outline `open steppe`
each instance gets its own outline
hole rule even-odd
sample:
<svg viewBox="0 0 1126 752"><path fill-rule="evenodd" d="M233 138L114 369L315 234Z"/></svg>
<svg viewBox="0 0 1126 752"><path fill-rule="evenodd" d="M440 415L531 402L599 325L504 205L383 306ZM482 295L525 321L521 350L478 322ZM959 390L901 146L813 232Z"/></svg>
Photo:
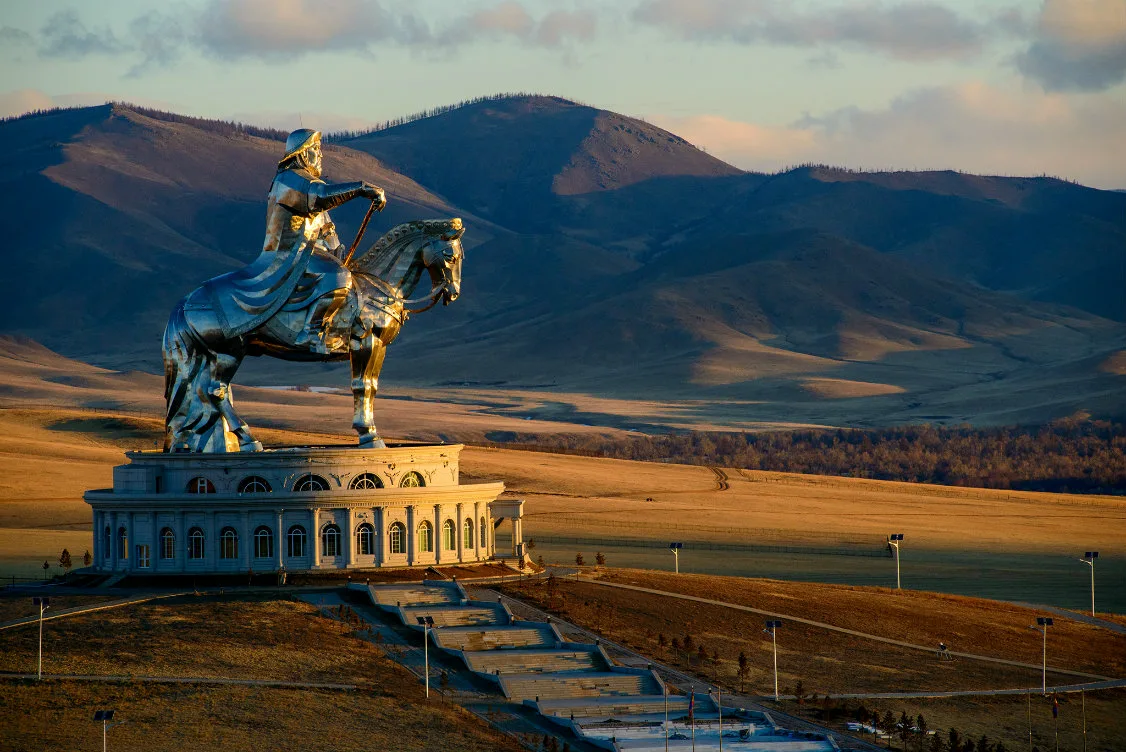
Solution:
<svg viewBox="0 0 1126 752"><path fill-rule="evenodd" d="M308 749L495 750L514 751L521 748L454 704L424 700L422 687L413 675L384 657L377 646L354 636L345 624L322 617L308 604L265 596L261 598L186 598L76 616L50 623L44 634L44 672L55 673L197 677L329 682L358 685L356 691L191 685L148 685L141 683L90 683L77 681L7 682L0 696L0 736L4 749L23 750L96 748L102 728L91 720L94 709L112 707L126 724L109 731L112 748L158 750L194 748L303 750ZM21 672L34 671L37 630L26 628L0 633L0 670Z"/></svg>

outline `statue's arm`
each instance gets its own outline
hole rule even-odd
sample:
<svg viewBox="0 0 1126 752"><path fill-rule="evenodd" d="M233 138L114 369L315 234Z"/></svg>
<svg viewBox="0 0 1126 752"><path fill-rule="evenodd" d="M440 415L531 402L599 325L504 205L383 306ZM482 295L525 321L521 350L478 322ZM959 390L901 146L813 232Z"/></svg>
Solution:
<svg viewBox="0 0 1126 752"><path fill-rule="evenodd" d="M309 206L313 212L324 211L334 208L348 201L361 196L375 201L381 205L376 208L381 208L386 202L384 190L365 181L333 184L329 184L317 181L310 184L309 197Z"/></svg>

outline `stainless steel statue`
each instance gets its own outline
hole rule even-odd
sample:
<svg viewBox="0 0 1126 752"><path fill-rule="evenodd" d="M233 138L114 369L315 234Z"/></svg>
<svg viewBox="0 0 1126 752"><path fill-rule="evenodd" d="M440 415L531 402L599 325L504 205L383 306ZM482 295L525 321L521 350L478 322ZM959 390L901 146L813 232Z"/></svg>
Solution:
<svg viewBox="0 0 1126 752"><path fill-rule="evenodd" d="M291 134L268 197L265 240L262 252L248 267L211 279L183 299L172 312L163 339L166 409L165 451L184 452L254 451L263 448L234 410L230 383L245 356L267 355L293 361L350 360L354 403L353 427L358 431L360 446L382 447L373 418L373 405L386 347L394 340L415 303L426 303L420 310L455 300L460 292L463 226L460 219L415 221L394 227L362 254L345 253L327 211L359 196L373 201L366 219L387 203L383 190L366 182L330 184L321 180L322 157L320 132L304 129ZM409 300L425 269L431 279L431 293L416 300Z"/></svg>

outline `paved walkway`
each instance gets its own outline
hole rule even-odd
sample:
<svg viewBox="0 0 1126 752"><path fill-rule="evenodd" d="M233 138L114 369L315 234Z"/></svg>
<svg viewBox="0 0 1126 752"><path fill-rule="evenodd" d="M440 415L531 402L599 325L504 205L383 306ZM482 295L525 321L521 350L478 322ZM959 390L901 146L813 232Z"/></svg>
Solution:
<svg viewBox="0 0 1126 752"><path fill-rule="evenodd" d="M41 616L44 622L69 616L126 606L166 598L192 594L192 590L185 592L178 592L138 595L122 599L57 610L49 609ZM0 623L0 631L36 624L40 621L40 614L28 616ZM45 597L52 595L44 593Z"/></svg>
<svg viewBox="0 0 1126 752"><path fill-rule="evenodd" d="M1021 602L1009 602L1013 605L1046 612L1099 627L1105 628L1120 634L1126 635L1126 625L1120 624L1081 612L1051 606Z"/></svg>
<svg viewBox="0 0 1126 752"><path fill-rule="evenodd" d="M786 620L882 643L935 654L935 646L925 646L866 633L816 621L728 602L671 592L618 583L613 583L577 576L575 580L585 583L718 606ZM961 658L1041 671L1042 664L1033 664L963 652L950 651L951 655ZM1089 679L1099 682L1115 680L1108 676L1055 668L1048 666L1048 671L1052 673ZM1071 617L1076 615L1070 612L1062 612Z"/></svg>

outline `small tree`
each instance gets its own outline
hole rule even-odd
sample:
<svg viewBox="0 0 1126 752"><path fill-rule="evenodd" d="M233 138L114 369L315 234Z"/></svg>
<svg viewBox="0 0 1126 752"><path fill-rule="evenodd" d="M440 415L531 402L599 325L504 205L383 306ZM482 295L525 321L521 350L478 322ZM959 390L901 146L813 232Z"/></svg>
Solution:
<svg viewBox="0 0 1126 752"><path fill-rule="evenodd" d="M896 724L896 720L893 714L889 709L884 714L881 723L884 732L888 734L888 748L891 749L891 741L894 737Z"/></svg>
<svg viewBox="0 0 1126 752"><path fill-rule="evenodd" d="M577 566L583 566L585 561L582 552L576 554L575 561Z"/></svg>
<svg viewBox="0 0 1126 752"><path fill-rule="evenodd" d="M713 650L711 659L713 666L713 683L718 682L718 672L721 660L718 651Z"/></svg>
<svg viewBox="0 0 1126 752"><path fill-rule="evenodd" d="M662 633L658 633L657 640L658 646L661 648L665 648L667 644L667 640L665 636L662 631Z"/></svg>
<svg viewBox="0 0 1126 752"><path fill-rule="evenodd" d="M47 579L47 574L50 568L50 566L49 562L45 560L42 566L42 568L44 572L44 579Z"/></svg>
<svg viewBox="0 0 1126 752"><path fill-rule="evenodd" d="M986 735L984 733L977 743L977 747L979 751L988 752L991 746Z"/></svg>
<svg viewBox="0 0 1126 752"><path fill-rule="evenodd" d="M679 659L680 641L676 636L672 637L670 645L674 658Z"/></svg>
<svg viewBox="0 0 1126 752"><path fill-rule="evenodd" d="M799 679L796 683L794 689L794 693L795 699L799 707L803 705L805 697L805 694L803 681Z"/></svg>
<svg viewBox="0 0 1126 752"><path fill-rule="evenodd" d="M89 567L92 562L92 557L88 549L83 556L83 562L84 566Z"/></svg>
<svg viewBox="0 0 1126 752"><path fill-rule="evenodd" d="M697 660L698 664L703 665L707 661L708 657L708 653L706 647L703 643L700 643L698 647L697 654Z"/></svg>
<svg viewBox="0 0 1126 752"><path fill-rule="evenodd" d="M940 734L935 734L931 739L930 748L929 752L946 752L946 747Z"/></svg>
<svg viewBox="0 0 1126 752"><path fill-rule="evenodd" d="M901 711L901 716L898 722L898 731L903 744L904 751L906 752L908 745L908 741L912 734L912 719L908 716L905 711Z"/></svg>
<svg viewBox="0 0 1126 752"><path fill-rule="evenodd" d="M915 721L915 725L920 736L919 748L922 750L923 743L927 737L928 725L924 716L920 712Z"/></svg>
<svg viewBox="0 0 1126 752"><path fill-rule="evenodd" d="M59 565L63 568L65 573L68 573L73 566L72 557L68 549L64 548L59 557Z"/></svg>
<svg viewBox="0 0 1126 752"><path fill-rule="evenodd" d="M948 748L952 751L961 749L961 738L959 732L951 726L948 732Z"/></svg>
<svg viewBox="0 0 1126 752"><path fill-rule="evenodd" d="M738 659L737 677L739 681L740 693L744 692L744 684L746 679L749 674L749 662L745 652L740 652Z"/></svg>
<svg viewBox="0 0 1126 752"><path fill-rule="evenodd" d="M598 552L595 557L596 565L600 567L605 566L606 561L606 557L602 552Z"/></svg>
<svg viewBox="0 0 1126 752"><path fill-rule="evenodd" d="M691 667L691 659L695 646L695 642L690 634L686 634L682 643L682 647L685 654L686 662L686 666Z"/></svg>

